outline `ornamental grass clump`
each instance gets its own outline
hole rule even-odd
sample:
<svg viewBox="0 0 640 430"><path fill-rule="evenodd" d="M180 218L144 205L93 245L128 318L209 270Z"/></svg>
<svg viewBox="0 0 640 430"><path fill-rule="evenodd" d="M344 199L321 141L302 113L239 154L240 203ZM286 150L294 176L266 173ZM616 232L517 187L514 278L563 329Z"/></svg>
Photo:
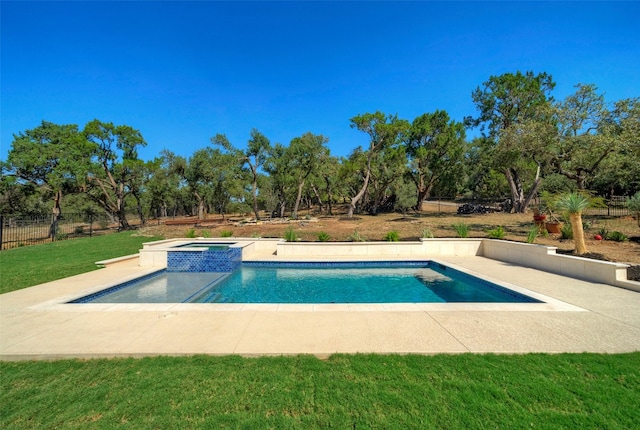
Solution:
<svg viewBox="0 0 640 430"><path fill-rule="evenodd" d="M391 231L387 233L384 238L386 241L393 242L398 242L399 240L399 233L396 231Z"/></svg>
<svg viewBox="0 0 640 430"><path fill-rule="evenodd" d="M317 236L319 242L326 242L330 240L330 235L325 232L319 232Z"/></svg>
<svg viewBox="0 0 640 430"><path fill-rule="evenodd" d="M629 240L627 236L623 233L618 231L614 231L609 233L604 237L608 240L609 240L617 242L625 242Z"/></svg>
<svg viewBox="0 0 640 430"><path fill-rule="evenodd" d="M534 243L540 232L540 227L536 225L537 226L534 226L528 231L527 236L526 242L530 244Z"/></svg>
<svg viewBox="0 0 640 430"><path fill-rule="evenodd" d="M456 224L452 225L452 226L456 232L457 236L461 238L467 238L469 234L470 229L468 225L464 223L459 223L461 224Z"/></svg>
<svg viewBox="0 0 640 430"><path fill-rule="evenodd" d="M502 226L499 226L495 228L487 231L488 237L494 239L502 239L506 236L506 232Z"/></svg>
<svg viewBox="0 0 640 430"><path fill-rule="evenodd" d="M350 241L355 242L365 242L367 239L358 232L357 229L348 237L349 242Z"/></svg>
<svg viewBox="0 0 640 430"><path fill-rule="evenodd" d="M424 228L422 232L422 238L434 238L434 236L430 228Z"/></svg>
<svg viewBox="0 0 640 430"><path fill-rule="evenodd" d="M294 227L289 227L284 233L284 239L288 242L294 242L298 240L298 236L296 232L293 228Z"/></svg>

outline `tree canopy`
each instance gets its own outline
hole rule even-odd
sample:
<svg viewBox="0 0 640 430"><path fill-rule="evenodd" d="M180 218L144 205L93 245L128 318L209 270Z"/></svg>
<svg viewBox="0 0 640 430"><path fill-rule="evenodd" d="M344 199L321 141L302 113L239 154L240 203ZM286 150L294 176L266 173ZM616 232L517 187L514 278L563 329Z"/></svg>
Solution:
<svg viewBox="0 0 640 430"><path fill-rule="evenodd" d="M574 93L559 101L552 97L555 83L549 73L518 72L492 76L470 93L477 112L460 123L440 109L416 116L412 121L378 111L359 114L344 122L367 135L368 144L354 148L348 157L338 158L330 153L327 136L310 132L292 137L288 144L273 142L257 129L251 129L246 145L234 147L223 134L216 134L209 145L183 157L165 149L153 161L140 160L137 150L147 144L140 131L128 125L116 125L96 119L86 124L82 130L75 124L56 124L45 121L33 128L16 133L6 161L1 163L0 210L5 213L52 213L51 235L55 234L55 223L67 204L76 211L105 211L124 229L130 228L127 217L135 212L143 224L148 216L193 215L203 218L212 211L223 215L229 211L251 212L258 221L262 209L278 217L297 217L301 208L317 205L319 212L331 214L333 203L347 203L349 217L361 212L421 210L422 201L436 195L508 199L514 212L525 212L541 190L563 191L592 190L601 195L632 195L640 189L640 97L608 101L595 84L577 84ZM468 128L478 128L481 134L469 141L466 137Z"/></svg>

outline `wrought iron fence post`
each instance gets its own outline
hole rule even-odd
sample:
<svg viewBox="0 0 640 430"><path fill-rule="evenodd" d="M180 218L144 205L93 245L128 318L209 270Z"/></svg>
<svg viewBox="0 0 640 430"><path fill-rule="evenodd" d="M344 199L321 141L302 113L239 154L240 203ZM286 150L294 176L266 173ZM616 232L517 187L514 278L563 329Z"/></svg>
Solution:
<svg viewBox="0 0 640 430"><path fill-rule="evenodd" d="M89 232L89 236L92 237L93 225L93 216L92 212L89 216L90 227Z"/></svg>

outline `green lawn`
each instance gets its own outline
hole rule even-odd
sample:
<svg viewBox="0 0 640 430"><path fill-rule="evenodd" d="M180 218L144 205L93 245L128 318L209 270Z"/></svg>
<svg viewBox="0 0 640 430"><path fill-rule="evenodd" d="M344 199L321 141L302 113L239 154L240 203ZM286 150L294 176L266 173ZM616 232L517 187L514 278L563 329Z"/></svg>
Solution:
<svg viewBox="0 0 640 430"><path fill-rule="evenodd" d="M253 358L196 356L185 358L160 357L139 359L73 360L50 362L1 362L0 423L1 428L114 428L295 428L382 429L469 428L628 429L637 428L640 418L640 353L610 355L587 354L469 355L336 355L325 361L310 356Z"/></svg>
<svg viewBox="0 0 640 430"><path fill-rule="evenodd" d="M129 231L101 236L54 242L45 244L0 251L0 294L50 281L98 269L94 262L135 253L142 248L142 243L162 239L158 237L148 237L138 236L133 232Z"/></svg>

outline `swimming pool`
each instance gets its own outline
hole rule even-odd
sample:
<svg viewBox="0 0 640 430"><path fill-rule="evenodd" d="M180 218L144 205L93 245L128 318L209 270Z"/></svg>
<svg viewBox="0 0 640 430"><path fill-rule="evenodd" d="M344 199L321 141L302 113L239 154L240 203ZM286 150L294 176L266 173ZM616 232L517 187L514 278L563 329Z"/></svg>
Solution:
<svg viewBox="0 0 640 430"><path fill-rule="evenodd" d="M422 261L418 262L298 263L244 262L232 273L186 273L162 271L79 298L69 303L535 303L540 301L494 283L467 274L439 263Z"/></svg>

